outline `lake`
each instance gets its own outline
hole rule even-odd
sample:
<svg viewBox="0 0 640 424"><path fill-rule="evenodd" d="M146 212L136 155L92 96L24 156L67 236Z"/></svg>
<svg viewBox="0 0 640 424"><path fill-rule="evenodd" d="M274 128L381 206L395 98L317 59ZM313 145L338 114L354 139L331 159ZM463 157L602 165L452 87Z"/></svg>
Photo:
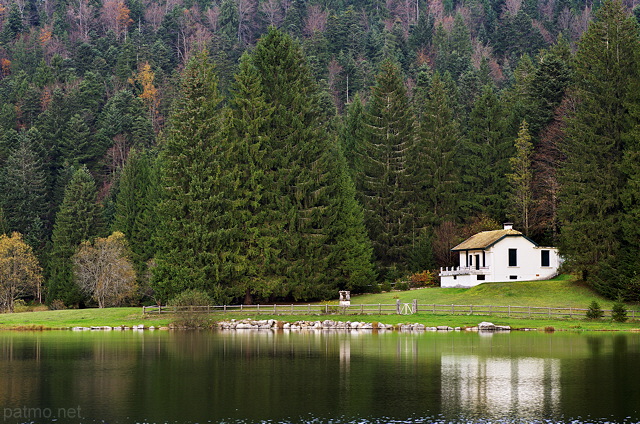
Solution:
<svg viewBox="0 0 640 424"><path fill-rule="evenodd" d="M234 331L96 331L0 332L0 406L3 410L3 423L43 422L86 423L426 423L507 422L512 423L623 423L640 422L640 334L623 333L514 332L505 334L364 332L327 331L287 332L241 330Z"/></svg>

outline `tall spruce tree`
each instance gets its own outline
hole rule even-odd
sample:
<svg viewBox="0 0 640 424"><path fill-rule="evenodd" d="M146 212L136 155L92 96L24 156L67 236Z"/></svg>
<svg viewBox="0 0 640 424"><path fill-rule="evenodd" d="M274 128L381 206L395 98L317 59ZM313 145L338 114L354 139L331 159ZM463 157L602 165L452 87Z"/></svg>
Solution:
<svg viewBox="0 0 640 424"><path fill-rule="evenodd" d="M638 25L634 17L628 14L620 1L607 0L598 11L596 19L581 38L574 62L574 90L577 101L573 116L569 119L568 134L563 150L567 158L561 170L560 217L563 225L560 246L567 263L582 274L600 292L610 297L615 297L624 292L631 273L637 269L637 259L628 261L637 255L637 240L629 244L625 236L625 222L632 217L633 201L625 205L623 193L628 193L634 178L628 171L634 172L626 159L636 156L637 146L632 133L640 121L637 111L640 100L638 85L640 80L639 65L640 60Z"/></svg>
<svg viewBox="0 0 640 424"><path fill-rule="evenodd" d="M155 253L154 243L157 226L157 218L156 213L157 207L159 186L156 155L151 151L132 149L126 163L118 180L118 191L115 203L115 214L113 226L113 231L119 231L125 234L131 252L134 265L141 283L146 283L144 276L147 274L147 264L153 257Z"/></svg>
<svg viewBox="0 0 640 424"><path fill-rule="evenodd" d="M482 214L487 214L495 220L501 221L505 219L507 212L506 194L509 190L506 175L510 170L509 159L513 154L513 147L507 133L507 121L505 117L505 112L492 86L485 86L481 95L476 101L469 118L467 136L464 140L459 158L459 166L463 171L462 179L464 196L461 200L461 210L467 217L478 216Z"/></svg>
<svg viewBox="0 0 640 424"><path fill-rule="evenodd" d="M216 256L224 242L220 237L218 218L225 202L224 193L220 188L225 183L219 179L220 167L217 157L220 143L224 136L225 126L224 112L221 107L222 100L217 87L217 78L206 52L199 52L189 62L182 76L180 97L170 119L170 126L160 154L162 192L159 212L162 225L157 234L158 249L157 266L154 270L152 285L158 301L166 301L186 289L195 289L208 292L217 303L228 300L227 287L223 286L225 267L225 262Z"/></svg>
<svg viewBox="0 0 640 424"><path fill-rule="evenodd" d="M515 222L524 232L526 236L530 236L530 226L531 222L530 217L533 206L532 180L533 176L533 170L531 164L532 160L533 146L527 122L523 120L517 137L514 144L515 148L515 156L510 158L511 172L507 176L510 186L509 197L512 214Z"/></svg>
<svg viewBox="0 0 640 424"><path fill-rule="evenodd" d="M71 258L81 243L101 234L103 230L100 207L97 201L97 192L94 179L85 166L76 170L66 188L62 203L56 217L52 235L52 247L48 264L48 281L46 298L48 305L57 300L61 301L68 306L76 305L82 301L83 297L73 280L73 267Z"/></svg>
<svg viewBox="0 0 640 424"><path fill-rule="evenodd" d="M377 78L365 115L366 130L361 161L362 169L356 178L359 197L365 212L365 222L374 247L376 258L382 267L403 269L407 267L411 248L415 234L414 222L410 201L414 187L410 168L409 157L413 150L414 140L414 118L399 67L390 61L385 61Z"/></svg>
<svg viewBox="0 0 640 424"><path fill-rule="evenodd" d="M372 279L371 252L367 250L367 240L358 205L354 200L346 163L339 148L336 136L331 132L321 105L322 94L313 80L300 46L287 35L273 28L259 42L252 55L243 61L232 103L233 109L229 165L239 167L234 171L236 191L231 198L250 207L253 212L246 217L236 216L227 221L241 227L243 233L250 236L240 240L246 246L242 250L255 256L242 259L244 263L252 262L245 285L247 298L254 294L264 297L289 295L295 299L315 299L333 296L338 288L360 288ZM241 207L238 212L248 214Z"/></svg>
<svg viewBox="0 0 640 424"><path fill-rule="evenodd" d="M45 224L48 208L46 172L41 155L35 149L28 133L22 132L20 136L19 144L10 154L0 174L0 191L2 195L1 199L8 227L12 231L17 231L24 235L25 241L35 248L37 252L42 248L45 237Z"/></svg>
<svg viewBox="0 0 640 424"><path fill-rule="evenodd" d="M416 211L418 216L423 218L421 227L438 225L444 221L454 219L457 211L457 193L459 189L459 177L455 159L461 137L459 123L453 114L450 102L450 96L439 74L436 72L432 79L428 97L422 106L423 112L421 119L418 124L419 130L417 141L411 159L413 163L412 171L416 177L418 185L414 190L413 203L422 206L420 210Z"/></svg>

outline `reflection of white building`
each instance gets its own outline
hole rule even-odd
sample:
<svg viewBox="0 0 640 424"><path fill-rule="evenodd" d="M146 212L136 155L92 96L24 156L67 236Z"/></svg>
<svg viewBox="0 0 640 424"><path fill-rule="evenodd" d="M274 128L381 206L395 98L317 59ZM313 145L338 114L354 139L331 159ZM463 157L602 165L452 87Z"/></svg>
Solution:
<svg viewBox="0 0 640 424"><path fill-rule="evenodd" d="M545 415L558 412L560 397L560 361L556 359L526 358L489 358L472 355L443 355L441 359L443 409L450 409L461 414L473 416L481 415L486 418L497 418L514 416L540 418Z"/></svg>

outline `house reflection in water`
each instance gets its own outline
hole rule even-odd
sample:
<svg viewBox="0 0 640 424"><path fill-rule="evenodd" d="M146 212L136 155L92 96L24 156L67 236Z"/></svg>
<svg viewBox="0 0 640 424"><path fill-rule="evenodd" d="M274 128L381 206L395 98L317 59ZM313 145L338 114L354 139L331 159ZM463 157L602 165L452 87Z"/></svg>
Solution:
<svg viewBox="0 0 640 424"><path fill-rule="evenodd" d="M441 359L443 412L455 412L459 415L468 416L481 416L487 418L501 418L513 416L526 417L539 417L552 415L560 411L560 359L554 359L523 357L519 358L495 358L472 355L443 355Z"/></svg>

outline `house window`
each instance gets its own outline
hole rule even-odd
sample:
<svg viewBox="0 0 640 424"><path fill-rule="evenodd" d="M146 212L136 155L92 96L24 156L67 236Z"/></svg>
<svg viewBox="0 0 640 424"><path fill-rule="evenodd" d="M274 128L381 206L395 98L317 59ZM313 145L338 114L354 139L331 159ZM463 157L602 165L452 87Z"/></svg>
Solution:
<svg viewBox="0 0 640 424"><path fill-rule="evenodd" d="M512 267L516 267L517 265L517 249L509 249L508 252L508 266Z"/></svg>
<svg viewBox="0 0 640 424"><path fill-rule="evenodd" d="M550 265L550 251L548 250L541 250L541 266L544 267L549 267Z"/></svg>
<svg viewBox="0 0 640 424"><path fill-rule="evenodd" d="M518 276L517 278L517 275L510 275L510 280L517 280Z"/></svg>
<svg viewBox="0 0 640 424"><path fill-rule="evenodd" d="M480 281L484 281L485 279L485 275L477 275L477 280Z"/></svg>

